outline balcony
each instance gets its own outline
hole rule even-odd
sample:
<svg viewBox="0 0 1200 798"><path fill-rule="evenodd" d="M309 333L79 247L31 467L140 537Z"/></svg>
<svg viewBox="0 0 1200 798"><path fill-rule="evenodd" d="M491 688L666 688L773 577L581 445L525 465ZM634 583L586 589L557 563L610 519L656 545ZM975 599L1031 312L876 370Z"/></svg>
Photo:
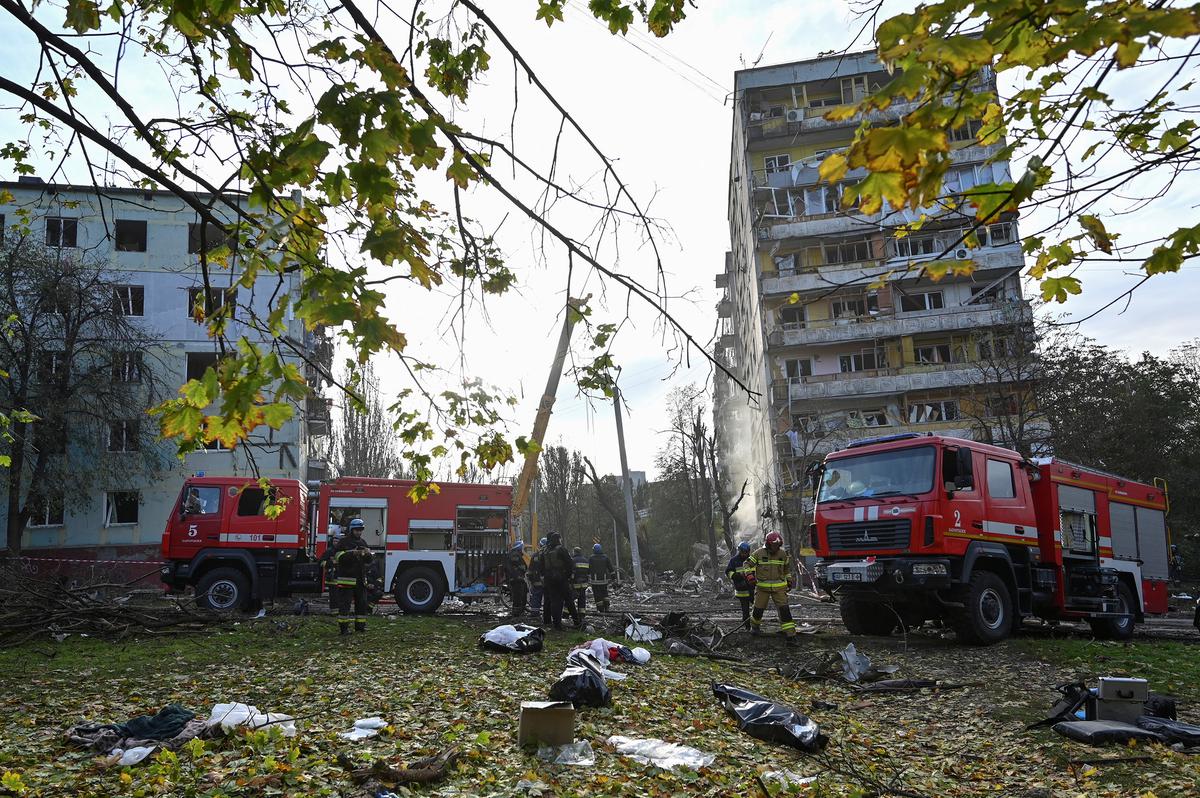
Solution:
<svg viewBox="0 0 1200 798"><path fill-rule="evenodd" d="M328 461L322 458L315 458L311 457L307 460L306 473L306 481L320 481L330 478L330 469Z"/></svg>
<svg viewBox="0 0 1200 798"><path fill-rule="evenodd" d="M890 267L896 271L889 278L894 280L918 276L922 264L936 259L931 256L923 258L893 258L886 261L877 259L850 264L834 264L807 271L777 276L763 275L761 289L763 295L789 295L795 292L803 293L808 291L827 290L832 283L844 285L875 281ZM984 247L967 251L967 257L975 263L977 272L1016 268L1022 265L1023 259L1019 243L995 247ZM906 275L905 266L910 260L915 264Z"/></svg>
<svg viewBox="0 0 1200 798"><path fill-rule="evenodd" d="M309 434L315 436L321 436L330 434L332 405L334 400L321 396L310 396L306 398L305 413Z"/></svg>
<svg viewBox="0 0 1200 798"><path fill-rule="evenodd" d="M305 332L304 341L304 347L308 359L305 371L310 387L318 389L326 382L325 375L331 372L334 352L334 345L332 337L324 326Z"/></svg>
<svg viewBox="0 0 1200 798"><path fill-rule="evenodd" d="M833 120L826 119L825 115L845 106L824 106L786 110L785 116L747 121L747 139L751 142L785 138L793 138L825 131L858 127L864 116L859 114L847 119ZM921 101L895 102L885 110L868 112L865 118L874 124L893 121L915 109Z"/></svg>
<svg viewBox="0 0 1200 798"><path fill-rule="evenodd" d="M727 299L723 299L717 304L718 318L732 318L733 304L731 300Z"/></svg>
<svg viewBox="0 0 1200 798"><path fill-rule="evenodd" d="M728 272L720 272L715 277L715 287L721 289L728 288L729 278Z"/></svg>
<svg viewBox="0 0 1200 798"><path fill-rule="evenodd" d="M798 380L779 380L772 384L772 397L775 404L822 399L897 394L911 391L930 390L978 384L984 380L977 363L951 363L934 365L913 366L811 376Z"/></svg>
<svg viewBox="0 0 1200 798"><path fill-rule="evenodd" d="M833 344L871 338L882 339L930 333L958 331L1005 325L1032 318L1028 302L1003 303L981 304L893 315L811 321L798 325L776 326L768 331L767 341L770 348Z"/></svg>

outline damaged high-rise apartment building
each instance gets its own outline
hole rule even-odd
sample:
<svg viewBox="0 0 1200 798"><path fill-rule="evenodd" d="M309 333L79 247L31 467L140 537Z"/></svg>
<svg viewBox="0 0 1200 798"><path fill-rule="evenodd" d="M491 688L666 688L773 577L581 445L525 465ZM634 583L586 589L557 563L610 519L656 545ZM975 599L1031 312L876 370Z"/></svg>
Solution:
<svg viewBox="0 0 1200 798"><path fill-rule="evenodd" d="M806 464L852 440L913 430L1002 442L993 420L1016 411L1003 382L1023 379L1017 371L985 367L1011 345L1011 330L1028 327L1031 311L1021 296L1020 273L1023 261L1015 217L1007 214L978 231L979 247L953 246L972 225L971 211L933 208L867 214L841 208L841 188L818 181L818 166L827 155L848 145L861 117L835 121L824 118L831 108L856 101L893 78L871 52L737 71L728 204L731 246L715 284L722 290L717 355L757 397L749 397L726 375L717 376L715 404L725 478L736 488L749 479L752 503L741 519L744 525L773 524L781 511L803 524L801 498ZM977 184L1009 180L1008 163L993 159L1002 145L983 146L976 140L978 121L949 131L954 161L943 191L948 198ZM975 262L972 275L928 278L921 263L943 256ZM900 102L871 116L876 125L901 117L912 105ZM994 74L987 70L968 83L973 91L995 91ZM919 231L897 236L896 229L925 213L929 217ZM851 170L842 182L849 184L863 177L862 170Z"/></svg>

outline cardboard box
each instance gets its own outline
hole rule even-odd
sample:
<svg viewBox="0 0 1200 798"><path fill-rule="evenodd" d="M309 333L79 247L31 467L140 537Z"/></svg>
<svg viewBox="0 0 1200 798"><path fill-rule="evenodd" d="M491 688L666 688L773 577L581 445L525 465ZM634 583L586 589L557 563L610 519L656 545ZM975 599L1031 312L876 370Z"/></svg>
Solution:
<svg viewBox="0 0 1200 798"><path fill-rule="evenodd" d="M533 744L556 746L568 744L574 742L575 709L571 702L559 701L527 701L521 703L518 736L518 746Z"/></svg>

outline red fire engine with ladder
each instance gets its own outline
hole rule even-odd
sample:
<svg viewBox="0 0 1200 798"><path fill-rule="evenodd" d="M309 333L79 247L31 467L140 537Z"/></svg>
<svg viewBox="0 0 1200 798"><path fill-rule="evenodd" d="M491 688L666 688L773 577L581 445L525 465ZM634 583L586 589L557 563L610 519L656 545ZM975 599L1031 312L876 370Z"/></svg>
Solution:
<svg viewBox="0 0 1200 798"><path fill-rule="evenodd" d="M1088 621L1097 637L1127 640L1146 615L1166 613L1170 542L1166 519L1168 500L1165 482L1147 484L1052 458L1031 461L1010 450L962 439L907 433L861 441L829 455L812 474L817 490L812 545L820 559L817 568L817 583L839 598L842 618L851 634L888 634L901 623L912 626L933 618L948 620L962 641L987 645L1006 638L1024 617Z"/></svg>
<svg viewBox="0 0 1200 798"><path fill-rule="evenodd" d="M261 600L322 591L324 571L321 561L327 547L354 517L363 519L365 543L374 551L383 585L405 612L432 613L448 594L474 594L497 590L501 580L501 563L510 543L508 520L513 488L505 485L438 483L439 490L417 504L408 495L415 482L350 477L306 486L294 480L272 480L270 488L284 500L284 511L275 519L266 517L267 495L258 482L249 478L200 476L187 479L162 537L163 581L174 590L194 586L199 603L217 610L246 609Z"/></svg>
<svg viewBox="0 0 1200 798"><path fill-rule="evenodd" d="M366 544L374 551L383 586L405 612L433 613L447 595L475 596L498 591L503 580L502 562L513 539L511 524L524 509L536 471L537 457L548 425L571 336L585 299L569 298L547 384L539 405L530 442L517 486L437 482L437 490L416 504L409 496L413 481L347 477L306 485L294 480L272 480L269 487L284 503L283 513L272 519L264 513L270 498L256 480L245 477L194 476L185 482L162 537L162 580L171 590L193 588L201 605L220 610L247 609L261 600L323 591L324 579L322 559L328 545L355 517L364 520Z"/></svg>

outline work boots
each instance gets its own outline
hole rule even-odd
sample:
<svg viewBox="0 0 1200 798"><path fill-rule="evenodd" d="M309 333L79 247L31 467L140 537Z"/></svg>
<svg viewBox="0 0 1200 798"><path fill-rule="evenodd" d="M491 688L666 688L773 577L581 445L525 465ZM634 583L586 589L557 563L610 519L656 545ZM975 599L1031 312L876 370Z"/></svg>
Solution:
<svg viewBox="0 0 1200 798"><path fill-rule="evenodd" d="M351 636L351 630L348 624L339 624L339 636Z"/></svg>

